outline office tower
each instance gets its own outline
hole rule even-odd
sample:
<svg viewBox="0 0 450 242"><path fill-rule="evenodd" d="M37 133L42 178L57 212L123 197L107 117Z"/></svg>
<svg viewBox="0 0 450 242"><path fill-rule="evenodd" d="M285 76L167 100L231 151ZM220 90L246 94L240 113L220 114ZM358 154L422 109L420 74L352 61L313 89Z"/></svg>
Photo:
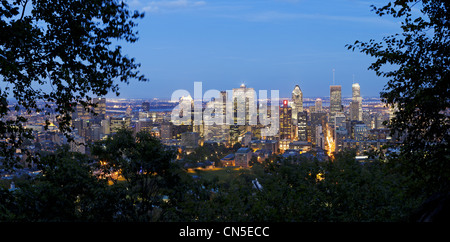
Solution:
<svg viewBox="0 0 450 242"><path fill-rule="evenodd" d="M354 98L356 97L360 97L360 87L359 83L353 83L352 86L352 97Z"/></svg>
<svg viewBox="0 0 450 242"><path fill-rule="evenodd" d="M131 121L130 117L127 117L123 115L119 115L121 116L114 117L110 117L110 123L109 127L110 129L110 133L114 133L118 131L119 129L124 128L129 128L131 123Z"/></svg>
<svg viewBox="0 0 450 242"><path fill-rule="evenodd" d="M350 111L350 120L360 120L359 117L359 102L357 101L352 100L350 103L349 107Z"/></svg>
<svg viewBox="0 0 450 242"><path fill-rule="evenodd" d="M322 112L322 99L318 98L315 100L315 112Z"/></svg>
<svg viewBox="0 0 450 242"><path fill-rule="evenodd" d="M350 116L351 120L357 120L361 121L362 119L362 98L360 95L360 86L358 83L354 83L352 86L352 100L350 104Z"/></svg>
<svg viewBox="0 0 450 242"><path fill-rule="evenodd" d="M244 83L238 88L233 88L234 122L235 125L244 125L246 126L252 124L256 125L257 121L256 96L256 91L252 88L247 88Z"/></svg>
<svg viewBox="0 0 450 242"><path fill-rule="evenodd" d="M94 113L96 113L97 114L93 116L93 119L97 119L101 120L105 119L106 115L106 98L93 98L93 102L95 105L94 109Z"/></svg>
<svg viewBox="0 0 450 242"><path fill-rule="evenodd" d="M251 125L256 125L258 116L257 110L256 99L256 93L254 89L246 87L244 83L238 88L233 88L232 92L233 118L231 122L230 131L230 143L233 144L239 141L239 139L243 137L246 132L251 131ZM224 94L221 95L225 98Z"/></svg>
<svg viewBox="0 0 450 242"><path fill-rule="evenodd" d="M294 126L297 125L297 115L299 112L303 112L303 95L301 90L299 86L297 84L292 92L292 102L293 100L292 109L292 121Z"/></svg>
<svg viewBox="0 0 450 242"><path fill-rule="evenodd" d="M194 102L193 98L189 95L185 96L182 96L179 100L179 105L172 111L171 118L172 123L176 126L183 125L187 125L191 126L190 128L192 131L192 127L194 116ZM147 114L147 119L148 117L148 112Z"/></svg>
<svg viewBox="0 0 450 242"><path fill-rule="evenodd" d="M330 113L333 113L342 112L341 93L341 86L339 85L332 85L334 86L330 86Z"/></svg>
<svg viewBox="0 0 450 242"><path fill-rule="evenodd" d="M93 106L89 104L86 108L81 104L79 102L75 108L72 118L73 120L78 119L87 120L92 119L95 121L99 121L95 123L97 123L101 120L105 119L106 113L106 98L93 98L92 101Z"/></svg>
<svg viewBox="0 0 450 242"><path fill-rule="evenodd" d="M343 141L348 138L348 134L346 118L344 114L345 113L340 112L336 114L334 123L335 125L334 130L335 150L336 151L342 151L343 145Z"/></svg>
<svg viewBox="0 0 450 242"><path fill-rule="evenodd" d="M91 114L90 114L89 110L86 109L83 105L79 103L79 104L76 105L75 110L73 113L72 118L73 120L78 119L83 119L81 120L89 119L91 118Z"/></svg>
<svg viewBox="0 0 450 242"><path fill-rule="evenodd" d="M326 127L327 125L327 113L323 112L322 113L312 112L314 113L310 113L311 127L311 139L314 144L318 145L320 144L315 143L317 139L316 134L317 134L316 130L318 126L322 127Z"/></svg>
<svg viewBox="0 0 450 242"><path fill-rule="evenodd" d="M352 134L354 138L354 140L358 141L362 141L367 139L368 135L368 128L366 124L362 123L357 123L359 124L355 124L352 128Z"/></svg>
<svg viewBox="0 0 450 242"><path fill-rule="evenodd" d="M298 124L297 122L298 130L298 140L301 141L308 141L307 122L307 112L305 111L298 113Z"/></svg>
<svg viewBox="0 0 450 242"><path fill-rule="evenodd" d="M321 148L324 149L325 149L325 139L324 134L322 129L322 125L319 124L315 129L315 142L316 146Z"/></svg>
<svg viewBox="0 0 450 242"><path fill-rule="evenodd" d="M218 117L219 113L221 114L221 119L216 119L216 123L212 124L209 121L207 125L205 121L204 132L204 141L214 141L219 143L228 144L230 140L230 126L226 122L226 106L227 96L228 96L226 91L221 91L219 97L213 101L213 105L215 110L215 117Z"/></svg>
<svg viewBox="0 0 450 242"><path fill-rule="evenodd" d="M110 120L106 119L107 120L101 120L101 124L102 132L104 135L109 135L110 133Z"/></svg>
<svg viewBox="0 0 450 242"><path fill-rule="evenodd" d="M333 128L335 119L336 113L342 112L341 92L341 86L339 85L334 85L330 86L330 103L329 122L332 128Z"/></svg>
<svg viewBox="0 0 450 242"><path fill-rule="evenodd" d="M292 108L288 106L288 100L283 100L283 106L281 107L279 119L280 119L279 124L280 122L280 140L291 140L292 136L291 131L292 133Z"/></svg>
<svg viewBox="0 0 450 242"><path fill-rule="evenodd" d="M137 132L149 132L149 134L154 127L153 124L154 123L149 120L139 120L134 123L136 133Z"/></svg>

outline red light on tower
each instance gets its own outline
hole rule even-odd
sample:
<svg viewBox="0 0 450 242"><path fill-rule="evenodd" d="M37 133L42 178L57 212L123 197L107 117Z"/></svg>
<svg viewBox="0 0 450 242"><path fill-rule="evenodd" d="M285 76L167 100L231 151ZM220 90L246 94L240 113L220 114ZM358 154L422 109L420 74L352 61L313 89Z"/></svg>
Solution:
<svg viewBox="0 0 450 242"><path fill-rule="evenodd" d="M285 108L286 107L288 106L288 100L283 100L283 104Z"/></svg>

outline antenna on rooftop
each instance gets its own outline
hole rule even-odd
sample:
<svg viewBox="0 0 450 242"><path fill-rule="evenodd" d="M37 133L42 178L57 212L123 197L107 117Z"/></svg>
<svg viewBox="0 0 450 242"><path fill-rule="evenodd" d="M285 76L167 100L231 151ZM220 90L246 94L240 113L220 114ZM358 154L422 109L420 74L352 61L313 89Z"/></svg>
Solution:
<svg viewBox="0 0 450 242"><path fill-rule="evenodd" d="M335 85L335 70L333 67L332 72L333 70L333 85Z"/></svg>

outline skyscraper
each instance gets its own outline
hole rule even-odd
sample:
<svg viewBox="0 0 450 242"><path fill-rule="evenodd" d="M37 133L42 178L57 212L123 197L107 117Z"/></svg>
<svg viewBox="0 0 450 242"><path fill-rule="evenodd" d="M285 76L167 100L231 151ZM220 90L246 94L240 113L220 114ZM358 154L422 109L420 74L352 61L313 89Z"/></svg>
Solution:
<svg viewBox="0 0 450 242"><path fill-rule="evenodd" d="M226 144L229 143L230 135L230 126L226 122L226 106L227 96L228 96L226 91L221 91L219 97L213 101L213 106L215 110L214 112L214 116L219 118L215 119L215 123L205 121L204 130L204 135L203 137L205 141L213 141Z"/></svg>
<svg viewBox="0 0 450 242"><path fill-rule="evenodd" d="M350 114L351 120L357 120L362 121L362 98L360 95L360 86L358 83L354 83L352 86L352 100L350 106Z"/></svg>
<svg viewBox="0 0 450 242"><path fill-rule="evenodd" d="M308 141L307 122L308 119L306 110L303 112L299 112L298 115L298 140L301 141Z"/></svg>
<svg viewBox="0 0 450 242"><path fill-rule="evenodd" d="M297 117L299 112L303 112L303 95L301 90L299 86L297 84L294 88L294 89L292 92L292 99L293 103L292 108L292 121L294 126L297 125L298 119Z"/></svg>
<svg viewBox="0 0 450 242"><path fill-rule="evenodd" d="M95 107L94 108L94 113L96 113L96 116L93 117L101 120L105 119L106 113L106 98L93 98L93 103L97 106Z"/></svg>
<svg viewBox="0 0 450 242"><path fill-rule="evenodd" d="M85 108L82 104L79 103L75 108L75 112L73 114L73 118L74 120L78 118L81 119L92 119L97 121L105 119L106 113L106 98L93 98L91 103L95 105L89 105Z"/></svg>
<svg viewBox="0 0 450 242"><path fill-rule="evenodd" d="M256 124L257 117L256 106L256 93L254 89L246 87L244 83L238 88L233 88L233 98L234 112L235 116L234 123L236 125L243 125L248 126L246 125L252 124L252 120Z"/></svg>
<svg viewBox="0 0 450 242"><path fill-rule="evenodd" d="M292 108L288 106L288 100L283 100L283 105L280 109L280 117L279 115L280 123L280 140L291 140L292 136Z"/></svg>
<svg viewBox="0 0 450 242"><path fill-rule="evenodd" d="M333 113L342 112L341 93L341 86L339 85L334 85L330 86L330 113Z"/></svg>
<svg viewBox="0 0 450 242"><path fill-rule="evenodd" d="M352 97L354 98L356 97L360 97L360 87L359 83L353 83L352 86Z"/></svg>
<svg viewBox="0 0 450 242"><path fill-rule="evenodd" d="M318 98L315 100L315 112L322 112L322 99Z"/></svg>

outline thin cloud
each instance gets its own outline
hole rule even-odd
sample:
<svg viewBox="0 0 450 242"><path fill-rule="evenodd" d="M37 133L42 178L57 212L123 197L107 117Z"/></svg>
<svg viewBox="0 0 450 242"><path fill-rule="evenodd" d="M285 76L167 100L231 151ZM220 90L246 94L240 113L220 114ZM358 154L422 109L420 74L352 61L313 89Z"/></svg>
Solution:
<svg viewBox="0 0 450 242"><path fill-rule="evenodd" d="M185 9L202 6L206 5L206 1L204 1L182 0L163 0L159 1L148 1L144 3L140 2L140 6L143 12L160 12L168 10L174 10ZM138 0L133 0L133 2L134 2Z"/></svg>
<svg viewBox="0 0 450 242"><path fill-rule="evenodd" d="M266 11L264 12L253 13L231 14L220 14L216 16L220 17L224 17L238 19L246 21L255 22L268 22L272 21L293 20L303 19L318 20L343 21L350 22L381 24L386 24L395 25L399 23L381 18L376 16L374 17L343 16L335 15L313 14L292 13L273 11Z"/></svg>

